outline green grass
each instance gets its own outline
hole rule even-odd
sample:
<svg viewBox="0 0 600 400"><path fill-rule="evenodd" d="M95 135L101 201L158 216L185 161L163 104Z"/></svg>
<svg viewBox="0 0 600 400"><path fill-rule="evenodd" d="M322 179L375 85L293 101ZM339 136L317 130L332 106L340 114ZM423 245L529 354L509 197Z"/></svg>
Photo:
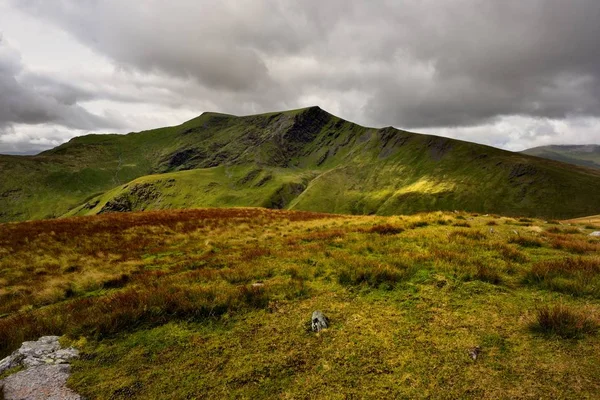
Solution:
<svg viewBox="0 0 600 400"><path fill-rule="evenodd" d="M200 206L260 206L336 213L389 215L437 210L465 210L471 212L534 216L548 218L569 218L595 214L600 211L596 199L600 197L600 172L466 142L397 130L392 128L370 129L342 120L314 107L304 109L241 117L224 114L206 113L181 125L125 135L90 135L76 138L58 147L35 156L0 156L0 221L12 221L97 213L109 201L130 201L134 210L144 210ZM140 183L152 183L154 195L151 199L133 199L127 192Z"/></svg>
<svg viewBox="0 0 600 400"><path fill-rule="evenodd" d="M78 346L83 356L73 363L70 386L89 399L120 398L477 398L593 398L599 390L600 359L598 327L600 307L598 252L600 240L588 237L590 230L582 224L564 234L541 220L529 219L528 226L517 226L515 218L448 212L389 217L334 215L241 208L122 213L0 225L0 357L13 351L21 342L46 334L63 335L63 343ZM315 335L308 327L312 311L319 309L330 318L331 327ZM570 249L553 246L557 237L566 242L586 242L590 250L575 254ZM537 238L541 246L527 246L510 242L515 236ZM482 354L474 363L466 351L480 345ZM471 227L452 225L467 220Z"/></svg>

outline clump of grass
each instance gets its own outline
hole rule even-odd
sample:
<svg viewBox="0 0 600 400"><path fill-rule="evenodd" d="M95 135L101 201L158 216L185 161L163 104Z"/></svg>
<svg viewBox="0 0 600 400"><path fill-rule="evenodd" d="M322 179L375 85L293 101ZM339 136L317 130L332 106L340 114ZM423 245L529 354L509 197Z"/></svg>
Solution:
<svg viewBox="0 0 600 400"><path fill-rule="evenodd" d="M478 280L496 285L502 283L502 279L500 275L496 269L487 265L479 264L475 273L474 278Z"/></svg>
<svg viewBox="0 0 600 400"><path fill-rule="evenodd" d="M583 273L591 275L600 273L600 261L596 258L583 258L568 258L548 260L534 264L531 271L538 279L542 279L552 275Z"/></svg>
<svg viewBox="0 0 600 400"><path fill-rule="evenodd" d="M558 305L541 307L536 312L536 319L531 325L532 330L543 334L557 336L566 339L575 339L583 337L585 335L595 334L598 330L598 323L590 318L583 312L578 311L560 304Z"/></svg>
<svg viewBox="0 0 600 400"><path fill-rule="evenodd" d="M556 237L552 238L551 243L552 248L561 250L565 250L572 253L581 254L585 253L590 252L600 251L600 243L596 242L588 241L584 239L579 239L569 238L562 236L564 237Z"/></svg>
<svg viewBox="0 0 600 400"><path fill-rule="evenodd" d="M430 224L426 221L416 221L409 224L409 228L412 229L424 227L428 226Z"/></svg>
<svg viewBox="0 0 600 400"><path fill-rule="evenodd" d="M499 224L496 221L492 220L490 221L489 221L485 224L488 226L496 226Z"/></svg>
<svg viewBox="0 0 600 400"><path fill-rule="evenodd" d="M501 242L495 242L490 245L490 249L497 250L503 260L521 263L527 262L529 259L526 254L521 251L514 246L509 245Z"/></svg>
<svg viewBox="0 0 600 400"><path fill-rule="evenodd" d="M454 223L453 222L452 226L457 227L461 227L470 228L471 226L468 222L464 221L459 221Z"/></svg>
<svg viewBox="0 0 600 400"><path fill-rule="evenodd" d="M518 246L533 248L538 247L542 247L543 245L543 241L538 238L533 237L529 236L523 236L517 235L519 236L512 237L509 239L509 243L512 243L520 245Z"/></svg>
<svg viewBox="0 0 600 400"><path fill-rule="evenodd" d="M540 285L551 290L567 293L579 296L588 294L592 294L596 295L600 294L598 274L600 273L600 261L596 258L563 258L543 261L534 264L525 277L526 282Z"/></svg>
<svg viewBox="0 0 600 400"><path fill-rule="evenodd" d="M487 264L477 261L475 264L475 269L462 275L462 279L465 281L469 281L476 280L493 284L497 285L502 283L502 278L500 274L496 268Z"/></svg>
<svg viewBox="0 0 600 400"><path fill-rule="evenodd" d="M479 231L475 230L468 230L464 229L462 230L458 230L454 231L449 234L449 238L454 238L461 237L466 238L472 240L477 240L477 241L486 239L487 237L485 234Z"/></svg>
<svg viewBox="0 0 600 400"><path fill-rule="evenodd" d="M410 268L402 265L397 265L393 266L386 264L367 262L357 266L345 268L338 273L338 283L347 286L366 285L373 288L380 288L390 290L394 288L399 283L408 279L412 274Z"/></svg>
<svg viewBox="0 0 600 400"><path fill-rule="evenodd" d="M368 229L369 234L370 233L376 233L382 235L395 235L404 232L403 228L398 226L394 226L390 224L377 224L379 225L375 225Z"/></svg>

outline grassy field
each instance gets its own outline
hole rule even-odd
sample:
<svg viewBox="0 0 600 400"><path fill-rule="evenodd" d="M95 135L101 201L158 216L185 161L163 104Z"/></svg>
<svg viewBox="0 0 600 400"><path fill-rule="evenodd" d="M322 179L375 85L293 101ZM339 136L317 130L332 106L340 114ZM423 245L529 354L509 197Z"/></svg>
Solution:
<svg viewBox="0 0 600 400"><path fill-rule="evenodd" d="M600 316L600 240L588 234L599 227L587 221L569 225L551 221L456 212L439 212L406 216L351 216L246 208L233 208L103 214L98 216L3 224L0 228L0 357L8 354L24 340L48 334L63 335L63 342L81 348L83 357L74 363L70 386L89 399L282 398L509 398L595 398L600 391ZM330 317L331 327L317 334L309 331L311 312L318 309ZM467 352L478 345L480 356L474 362Z"/></svg>

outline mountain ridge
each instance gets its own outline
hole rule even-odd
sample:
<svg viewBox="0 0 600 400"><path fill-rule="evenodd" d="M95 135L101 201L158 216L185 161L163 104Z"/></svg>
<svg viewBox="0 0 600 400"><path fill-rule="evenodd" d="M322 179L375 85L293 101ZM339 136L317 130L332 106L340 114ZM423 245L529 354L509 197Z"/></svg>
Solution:
<svg viewBox="0 0 600 400"><path fill-rule="evenodd" d="M577 165L584 166L589 168L600 169L600 145L594 144L589 144L587 145L556 145L540 146L524 150L521 153Z"/></svg>
<svg viewBox="0 0 600 400"><path fill-rule="evenodd" d="M354 214L390 214L461 209L477 212L561 218L597 214L600 210L595 199L600 198L600 172L594 170L444 137L408 132L391 127L371 128L352 123L315 107L244 116L207 112L180 125L121 135L84 135L35 156L0 156L0 221L7 221L90 214L112 211L127 211L189 207L252 206Z"/></svg>

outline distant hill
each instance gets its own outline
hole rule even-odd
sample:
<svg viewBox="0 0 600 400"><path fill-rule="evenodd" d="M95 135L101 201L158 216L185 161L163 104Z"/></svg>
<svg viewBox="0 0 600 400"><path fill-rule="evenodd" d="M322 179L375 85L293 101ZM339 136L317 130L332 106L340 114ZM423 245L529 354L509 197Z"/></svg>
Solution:
<svg viewBox="0 0 600 400"><path fill-rule="evenodd" d="M600 145L550 145L548 146L542 146L529 149L522 151L522 153L535 156L560 161L567 163L598 169L600 169Z"/></svg>
<svg viewBox="0 0 600 400"><path fill-rule="evenodd" d="M0 156L0 222L121 211L218 206L256 206L340 213L385 215L435 210L463 210L486 213L535 216L547 218L569 218L600 213L600 172L486 146L440 137L407 132L390 127L379 129L363 127L336 117L317 107L241 117L226 114L206 113L181 125L125 135L89 135L75 138L60 146L35 156Z"/></svg>

